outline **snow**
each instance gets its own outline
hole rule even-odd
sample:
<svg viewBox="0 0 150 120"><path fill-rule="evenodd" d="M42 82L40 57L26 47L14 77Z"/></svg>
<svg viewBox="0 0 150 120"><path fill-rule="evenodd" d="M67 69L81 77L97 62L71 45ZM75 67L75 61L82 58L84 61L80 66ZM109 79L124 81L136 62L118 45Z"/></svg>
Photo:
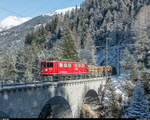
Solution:
<svg viewBox="0 0 150 120"><path fill-rule="evenodd" d="M126 92L125 92L123 88L122 90L122 85L126 83L124 82L127 81L127 77L130 76L126 74L122 74L119 76L112 76L112 80L114 84L116 89L115 93L118 95L121 95L124 102L125 101L128 99ZM130 84L132 84L131 82Z"/></svg>
<svg viewBox="0 0 150 120"><path fill-rule="evenodd" d="M42 15L45 16L51 16L55 15L62 14L64 15L66 12L70 12L74 9L76 9L76 7L69 7L68 8L60 9L56 10L56 11L44 14ZM79 7L77 7L77 8L81 8Z"/></svg>
<svg viewBox="0 0 150 120"><path fill-rule="evenodd" d="M37 28L41 27L42 24L37 24L39 25L34 26L34 30L39 29Z"/></svg>
<svg viewBox="0 0 150 120"><path fill-rule="evenodd" d="M8 17L1 21L0 24L0 31L6 30L18 25L19 25L31 19L30 17L21 17L23 18L14 16L8 16Z"/></svg>
<svg viewBox="0 0 150 120"><path fill-rule="evenodd" d="M149 104L148 106L149 102L147 96L144 95L144 90L141 86L137 86L134 91L133 94L133 96L131 100L130 101L130 105L127 110L127 111L124 117L129 118L150 118L149 108Z"/></svg>
<svg viewBox="0 0 150 120"><path fill-rule="evenodd" d="M11 28L15 26L19 25L31 19L30 17L20 17L12 16L8 16L8 17L1 21L0 22L0 32ZM51 16L60 14L64 15L66 12L70 12L74 9L76 9L76 7L67 7L69 8L60 9L56 10L56 11L44 14L41 16ZM78 9L81 7L77 7Z"/></svg>
<svg viewBox="0 0 150 120"><path fill-rule="evenodd" d="M130 74L127 74L123 73L119 76L112 76L112 80L111 78L114 87L115 93L115 98L118 99L118 97L122 97L122 102L120 103L122 107L123 111L122 116L124 118L150 118L150 111L149 113L150 107L150 102L148 100L149 97L146 95L145 95L143 87L139 84L134 84L129 80ZM126 89L127 85L136 88L133 91L132 96L128 96L128 91ZM109 102L108 94L109 96L109 90L107 90L106 94L107 94L104 99L103 105L107 106Z"/></svg>
<svg viewBox="0 0 150 120"><path fill-rule="evenodd" d="M122 60L124 56L124 52L126 45L124 44L120 45L122 46L118 45L110 47L109 46L108 52L109 50L108 55L108 64L116 67L117 73L119 73L119 62L118 61L119 53L118 49L120 49L120 60ZM97 56L97 60L96 64L99 65L105 65L105 60L106 62L105 57L105 52L106 52L105 48L99 51L97 51L96 56Z"/></svg>
<svg viewBox="0 0 150 120"><path fill-rule="evenodd" d="M138 85L135 84L135 85L129 80L128 80L130 76L130 74L122 74L119 76L112 76L112 82L113 82L115 86L115 90L116 96L122 96L122 106L123 106L129 102L131 103L127 105L129 107L124 111L125 113L123 117L126 118L150 118L149 107L150 109L148 98L149 97L144 94L144 90L142 86ZM131 85L129 86L134 86L135 88L133 92L133 95L130 99L127 92L124 87L127 85L125 84Z"/></svg>

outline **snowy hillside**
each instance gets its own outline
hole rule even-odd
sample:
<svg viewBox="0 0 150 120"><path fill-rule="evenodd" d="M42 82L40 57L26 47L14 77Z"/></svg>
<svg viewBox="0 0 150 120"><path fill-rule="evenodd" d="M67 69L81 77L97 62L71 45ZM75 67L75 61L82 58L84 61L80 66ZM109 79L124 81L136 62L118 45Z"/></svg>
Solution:
<svg viewBox="0 0 150 120"><path fill-rule="evenodd" d="M52 19L52 16L39 16L34 18L33 18L21 24L21 22L23 22L24 20L21 21L21 20L17 22L13 21L13 20L10 22L8 23L12 23L14 22L16 26L6 30L3 29L3 31L0 31L0 48L7 50L8 50L8 49L12 51L13 50L20 48L22 48L24 45L25 36L35 28L35 26L42 24L44 24L51 19ZM20 24L21 25L16 25L19 24L20 21Z"/></svg>
<svg viewBox="0 0 150 120"><path fill-rule="evenodd" d="M124 44L120 46L117 45L109 48L108 57L108 64L114 66L116 66L117 70L117 73L119 73L119 60L120 62L122 60L124 56L124 52L126 45ZM96 57L97 55L97 60L96 64L99 65L105 65L105 60L106 62L105 58L106 60L105 55L106 57L105 53L106 55L106 51L107 50L103 49L99 51L97 51ZM120 60L119 59L120 57Z"/></svg>
<svg viewBox="0 0 150 120"><path fill-rule="evenodd" d="M58 14L58 15L62 13L63 15L68 11L70 11L76 8L77 7L70 7L68 8L57 10L53 12L41 15L42 16L38 16L31 19L32 18L18 18L14 16L11 16L7 18L0 22L0 39L1 37L0 44L0 48L5 49L7 50L8 48L12 50L21 47L23 47L26 34L30 32L34 29L35 29L41 25L46 23L46 22L51 20L54 16L54 15ZM15 26L17 27L14 27ZM17 47L18 46L20 47Z"/></svg>
<svg viewBox="0 0 150 120"><path fill-rule="evenodd" d="M8 16L8 17L1 21L0 24L0 31L6 30L18 25L19 25L31 19L30 17L21 18L14 16Z"/></svg>
<svg viewBox="0 0 150 120"><path fill-rule="evenodd" d="M25 22L30 20L32 18L28 17L21 18L14 16L8 16L8 17L1 21L0 22L0 31L6 30L18 25L19 25ZM56 11L44 14L41 16L52 16L58 14L63 14L63 15L67 12L71 12L72 10L76 8L77 7L67 7L69 8L60 9L56 10Z"/></svg>
<svg viewBox="0 0 150 120"><path fill-rule="evenodd" d="M44 14L43 15L43 16L47 15L45 16L51 16L59 14L63 14L63 16L66 12L70 12L74 9L76 9L76 7L67 7L69 8L60 9L56 10L56 11ZM78 6L78 8L79 8L79 7Z"/></svg>

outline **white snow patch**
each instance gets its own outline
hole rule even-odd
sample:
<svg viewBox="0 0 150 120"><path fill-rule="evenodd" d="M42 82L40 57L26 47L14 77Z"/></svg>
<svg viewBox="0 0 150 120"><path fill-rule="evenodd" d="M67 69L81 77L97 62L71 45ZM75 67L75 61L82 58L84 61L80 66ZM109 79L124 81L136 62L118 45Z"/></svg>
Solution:
<svg viewBox="0 0 150 120"><path fill-rule="evenodd" d="M74 9L76 9L76 7L68 7L69 8L60 9L56 10L56 11L44 14L42 15L45 16L51 16L55 15L62 14L64 15L65 13L70 12ZM81 7L77 7L79 9Z"/></svg>
<svg viewBox="0 0 150 120"><path fill-rule="evenodd" d="M0 31L6 30L18 25L19 25L31 19L30 17L26 17L22 18L14 16L8 16L8 17L1 21L0 24Z"/></svg>
<svg viewBox="0 0 150 120"><path fill-rule="evenodd" d="M126 74L122 74L119 76L112 76L112 80L115 86L116 90L116 92L115 90L116 94L121 95L123 100L124 101L128 100L128 97L125 91L124 90L123 88L122 90L122 85L126 83L124 82L128 81L127 78L128 76L129 78L129 73L128 75ZM130 84L132 84L131 82Z"/></svg>

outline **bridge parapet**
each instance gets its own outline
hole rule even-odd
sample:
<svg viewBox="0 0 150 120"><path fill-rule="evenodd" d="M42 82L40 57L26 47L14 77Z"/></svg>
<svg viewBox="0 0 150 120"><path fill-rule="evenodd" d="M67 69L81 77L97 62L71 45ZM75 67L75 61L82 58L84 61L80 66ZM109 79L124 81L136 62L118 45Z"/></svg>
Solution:
<svg viewBox="0 0 150 120"><path fill-rule="evenodd" d="M24 90L34 88L49 87L55 87L62 86L73 85L82 84L86 84L90 82L96 82L100 80L102 81L103 80L104 82L105 78L103 77L99 77L97 78L82 79L76 80L71 80L52 82L38 82L25 84L21 84L15 85L16 84L9 85L5 85L2 87L0 87L0 92L7 91L9 92L11 90L16 91L14 90L19 90L21 91L22 89L26 89Z"/></svg>

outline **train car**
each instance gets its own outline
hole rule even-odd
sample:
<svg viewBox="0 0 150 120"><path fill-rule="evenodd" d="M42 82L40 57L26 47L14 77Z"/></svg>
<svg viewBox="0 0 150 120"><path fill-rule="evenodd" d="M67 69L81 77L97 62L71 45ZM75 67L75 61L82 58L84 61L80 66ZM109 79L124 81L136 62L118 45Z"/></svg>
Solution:
<svg viewBox="0 0 150 120"><path fill-rule="evenodd" d="M92 65L88 65L87 70L88 75L93 76L99 76L101 74L99 70L99 66Z"/></svg>
<svg viewBox="0 0 150 120"><path fill-rule="evenodd" d="M112 75L112 66L109 66L109 65L108 66L104 66L104 74L106 74L106 72L107 72L108 75ZM106 70L108 70L106 71Z"/></svg>
<svg viewBox="0 0 150 120"><path fill-rule="evenodd" d="M100 75L104 75L105 73L105 66L98 66L98 70L100 74Z"/></svg>
<svg viewBox="0 0 150 120"><path fill-rule="evenodd" d="M116 68L112 66L108 65L109 66L98 66L92 65L88 65L87 71L90 76L99 76L106 75L106 71L107 69L107 74L110 75L115 75L116 73Z"/></svg>
<svg viewBox="0 0 150 120"><path fill-rule="evenodd" d="M41 74L44 75L52 75L50 76L56 75L54 76L59 75L72 75L79 74L83 74L87 73L87 64L85 63L77 62L73 62L57 61L43 61L45 62L41 62Z"/></svg>
<svg viewBox="0 0 150 120"><path fill-rule="evenodd" d="M99 76L105 75L105 66L98 66L92 65L88 65L88 70L87 71L90 76L96 76L94 77Z"/></svg>

